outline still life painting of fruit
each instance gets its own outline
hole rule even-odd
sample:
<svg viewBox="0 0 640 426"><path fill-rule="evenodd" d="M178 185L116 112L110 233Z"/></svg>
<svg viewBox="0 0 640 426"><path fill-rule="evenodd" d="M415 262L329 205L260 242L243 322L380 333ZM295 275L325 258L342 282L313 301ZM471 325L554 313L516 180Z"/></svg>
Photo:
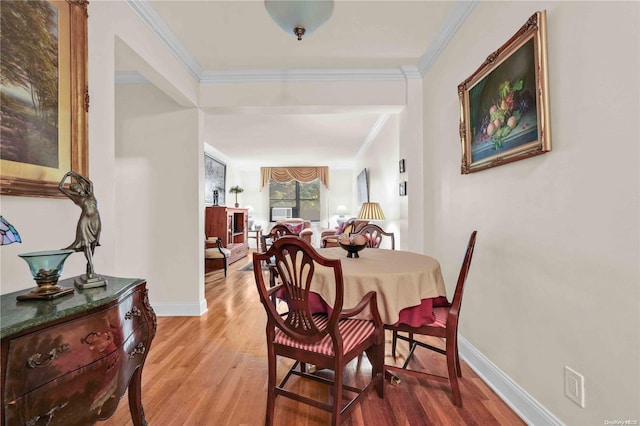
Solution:
<svg viewBox="0 0 640 426"><path fill-rule="evenodd" d="M538 139L537 107L535 93L535 76L534 43L532 38L517 50L506 60L480 81L469 91L471 135L471 157L473 162L481 160Z"/></svg>
<svg viewBox="0 0 640 426"><path fill-rule="evenodd" d="M540 155L551 151L551 126L549 102L546 25L546 11L536 11L510 39L496 50L489 54L478 69L458 85L458 95L460 102L460 123L459 130L462 150L461 163L461 174L468 174Z"/></svg>

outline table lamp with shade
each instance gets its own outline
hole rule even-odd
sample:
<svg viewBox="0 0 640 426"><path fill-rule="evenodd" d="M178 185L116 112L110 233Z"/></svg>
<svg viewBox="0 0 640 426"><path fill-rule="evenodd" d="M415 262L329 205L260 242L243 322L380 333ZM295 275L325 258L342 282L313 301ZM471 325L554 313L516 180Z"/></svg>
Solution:
<svg viewBox="0 0 640 426"><path fill-rule="evenodd" d="M248 205L244 207L247 209L248 213L248 229L250 230L254 230L255 220L253 214L255 210L253 206L249 205Z"/></svg>
<svg viewBox="0 0 640 426"><path fill-rule="evenodd" d="M8 245L16 242L21 243L22 241L18 232L13 225L6 220L3 216L0 216L0 245Z"/></svg>
<svg viewBox="0 0 640 426"><path fill-rule="evenodd" d="M340 224L346 220L345 217L348 213L348 210L346 206L342 205L338 205L336 209L335 214L339 217L336 219L338 224Z"/></svg>
<svg viewBox="0 0 640 426"><path fill-rule="evenodd" d="M385 220L384 214L379 203L375 202L366 202L362 204L360 211L358 215L358 219L369 220Z"/></svg>

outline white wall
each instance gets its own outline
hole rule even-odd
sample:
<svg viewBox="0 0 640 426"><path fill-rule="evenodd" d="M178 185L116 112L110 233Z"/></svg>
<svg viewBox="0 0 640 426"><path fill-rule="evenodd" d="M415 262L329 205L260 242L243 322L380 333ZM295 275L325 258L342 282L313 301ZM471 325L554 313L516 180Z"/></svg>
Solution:
<svg viewBox="0 0 640 426"><path fill-rule="evenodd" d="M451 295L470 231L478 229L478 238L461 319L461 335L559 419L571 425L602 425L608 420L640 420L640 376L639 217L639 100L640 4L636 2L481 2L424 78L425 209L433 220L426 222L425 235L427 250L440 260ZM504 43L537 10L547 9L549 76L553 152L470 175L460 175L459 110L456 86L475 71L488 55ZM586 408L582 408L564 396L564 366L569 366L586 377Z"/></svg>
<svg viewBox="0 0 640 426"><path fill-rule="evenodd" d="M72 243L75 237L75 229L81 211L74 203L67 199L51 199L2 196L0 203L0 210L4 218L14 225L21 237L22 242L4 246L0 249L0 292L4 294L35 287L36 283L32 278L26 262L19 258L17 254L30 252L64 248ZM61 279L72 277L85 272L86 260L82 252L71 255L66 261L62 273ZM96 249L94 260L95 271L99 274L109 274L112 270L113 258L110 252L101 246ZM107 191L97 186L94 179L94 191L100 208ZM110 238L103 236L101 244L108 246Z"/></svg>
<svg viewBox="0 0 640 426"><path fill-rule="evenodd" d="M155 310L161 315L199 315L207 309L204 294L204 243L203 228L198 220L203 199L199 184L199 164L203 162L202 147L199 143L199 113L196 108L182 108L153 85L122 85L116 87L116 198L122 212L117 215L117 240L125 242L115 255L120 275L146 277L153 291L150 296Z"/></svg>
<svg viewBox="0 0 640 426"><path fill-rule="evenodd" d="M182 253L195 259L203 259L204 232L192 232L203 220L203 214L196 204L204 195L197 189L201 184L200 174L203 168L202 146L198 136L200 127L197 121L186 122L188 129L179 135L180 124L173 120L176 116L167 119L175 126L174 132L166 131L166 139L149 129L147 134L158 138L160 150L156 152L150 151L146 158L141 158L149 168L145 171L132 168L130 162L137 159L129 156L121 163L116 156L116 111L126 107L126 103L116 102L114 78L117 60L127 60L134 64L141 73L173 98L177 104L194 108L197 97L197 81L186 71L172 54L123 1L108 2L90 2L89 9L89 88L92 102L89 114L89 152L97 167L90 170L92 175L101 180L101 186L110 190L110 198L102 200L101 211L103 222L111 227L103 230L103 235L114 242L110 246L114 256L113 273L118 276L129 271L140 271L137 275L148 279L150 301L158 314L184 314L197 315L206 309L202 276L190 262L176 263L172 250L156 251L152 243L166 231L165 222L157 219L173 217L186 224L186 234L197 239ZM150 169L159 166L166 172L172 168L166 154L180 146L174 170L173 182L194 192L176 191L171 183L165 186L168 190L157 187L151 176L159 171ZM136 179L153 186L147 200L157 206L162 201L163 212L146 210L143 217L127 202L144 197L135 185L125 184ZM130 241L116 225L134 223L147 227L154 240ZM160 265L173 264L173 270L163 278L154 280ZM115 254L130 252L129 244L141 244L139 253L132 253L133 259ZM134 134L146 135L143 128L137 128L135 122L126 128ZM146 108L154 107L143 102L144 97L139 104L142 116ZM127 133L123 131L119 149L123 149ZM175 141L184 136L187 142L181 146ZM176 294L176 304L170 305L172 294ZM138 144L150 143L150 140L139 140ZM185 281L190 290L182 291ZM138 117L144 127L145 118ZM171 179L170 174L164 174L165 179ZM156 126L160 123L149 118Z"/></svg>
<svg viewBox="0 0 640 426"><path fill-rule="evenodd" d="M356 174L354 169L345 169L331 168L329 177L330 179L330 187L327 193L326 202L322 205L326 207L323 213L322 227L326 229L338 227L336 211L339 204L347 207L348 213L344 216L347 218L357 216L360 207L357 202L356 187Z"/></svg>
<svg viewBox="0 0 640 426"><path fill-rule="evenodd" d="M247 112L246 107L267 107L283 111L290 107L304 107L307 112L335 111L337 109L359 107L372 111L381 110L396 110L404 106L406 101L405 81L350 81L346 82L332 81L324 82L249 82L240 84L236 83L206 83L200 85L199 100L201 107L213 110L230 111L240 108Z"/></svg>
<svg viewBox="0 0 640 426"><path fill-rule="evenodd" d="M406 105L398 116L399 121L398 160L405 159L405 173L398 173L397 181L407 181L407 196L397 197L397 204L399 211L398 220L399 234L403 242L401 249L410 251L424 252L424 243L423 232L425 219L430 213L422 208L425 195L421 189L423 180L424 166L422 160L424 151L422 126L423 122L422 85L422 80L410 79L407 83Z"/></svg>
<svg viewBox="0 0 640 426"><path fill-rule="evenodd" d="M166 214L171 214L175 208L180 218L183 199L164 192L149 194L143 190L154 183L147 179L140 179L141 190L137 185L121 185L116 191L116 180L127 180L126 176L138 167L152 167L151 158L129 159L116 167L115 146L115 86L114 81L116 45L123 45L136 54L136 64L144 75L168 93L181 105L193 106L197 97L197 83L160 41L139 19L126 3L119 1L91 2L89 6L89 57L88 66L90 103L89 120L89 177L93 181L103 226L100 245L96 250L94 261L97 274L122 275L124 270L134 272L130 266L138 258L141 263L136 270L142 278L148 278L156 264L167 264L172 258L172 251L167 251L151 259L148 251L134 253L135 258L122 265L117 265L117 253L131 252L130 245L139 243L127 235L120 237L118 224L133 223L141 219L132 202L154 201L164 196ZM1 252L0 291L3 294L35 286L25 263L17 257L18 253L64 247L73 240L80 211L70 200L1 196L0 200L3 215L17 227L24 242L3 247ZM154 306L163 303L166 295L178 288L181 283L173 280L165 285L149 280L150 298ZM189 165L177 170L181 175L184 169L194 188L200 185L199 173L202 168L202 147L198 155L184 161ZM62 278L71 277L84 272L86 262L81 254L74 254L66 261ZM188 263L176 265L174 276L190 279L189 273L197 274ZM198 308L194 315L203 310L203 289L200 295L188 292L194 298L187 304ZM161 217L155 212L144 218L145 225L154 224L153 217ZM202 222L199 208L188 223ZM145 231L162 236L163 226ZM202 289L200 282L191 280L194 289ZM197 252L204 244L196 242L193 247ZM191 142L197 147L200 143L197 138ZM147 177L153 171L146 169ZM180 176L175 182L183 182Z"/></svg>
<svg viewBox="0 0 640 426"><path fill-rule="evenodd" d="M358 160L357 172L367 167L369 187L369 202L379 202L385 216L385 220L374 222L388 232L394 232L396 249L406 249L400 230L399 222L406 217L406 211L401 211L402 208L406 208L406 204L401 205L399 193L399 119L399 114L391 114L376 137L370 144ZM383 240L381 248L390 248L389 240Z"/></svg>

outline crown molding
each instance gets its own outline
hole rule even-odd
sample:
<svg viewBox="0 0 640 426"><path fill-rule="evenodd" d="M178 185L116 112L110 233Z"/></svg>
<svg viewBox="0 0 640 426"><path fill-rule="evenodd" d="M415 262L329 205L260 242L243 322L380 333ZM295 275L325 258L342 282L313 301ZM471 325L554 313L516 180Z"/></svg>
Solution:
<svg viewBox="0 0 640 426"><path fill-rule="evenodd" d="M403 66L399 68L405 79L421 79L423 76L420 72L418 68L415 66Z"/></svg>
<svg viewBox="0 0 640 426"><path fill-rule="evenodd" d="M383 69L315 69L267 70L245 70L223 71L204 71L199 81L204 84L238 82L325 82L348 81L395 81L404 80L405 76L401 69L397 68L387 68Z"/></svg>
<svg viewBox="0 0 640 426"><path fill-rule="evenodd" d="M199 79L202 73L202 69L198 62L191 55L180 41L160 17L150 3L146 0L126 0L127 3L142 20L160 39L184 66L194 77Z"/></svg>
<svg viewBox="0 0 640 426"><path fill-rule="evenodd" d="M471 13L479 0L471 0L469 1L455 1L454 5L445 19L434 40L429 46L427 50L420 59L417 67L422 77L423 77L436 60Z"/></svg>
<svg viewBox="0 0 640 426"><path fill-rule="evenodd" d="M369 132L365 140L358 151L355 157L357 159L361 158L361 157L370 144L374 141L382 129L389 118L391 113L382 113L378 118Z"/></svg>
<svg viewBox="0 0 640 426"><path fill-rule="evenodd" d="M160 39L191 74L203 84L254 82L322 82L351 81L395 81L422 78L473 10L478 0L461 1L456 0L434 40L420 59L417 66L403 66L396 68L368 69L342 69L238 70L224 71L204 70L167 26L147 0L125 0L141 19Z"/></svg>

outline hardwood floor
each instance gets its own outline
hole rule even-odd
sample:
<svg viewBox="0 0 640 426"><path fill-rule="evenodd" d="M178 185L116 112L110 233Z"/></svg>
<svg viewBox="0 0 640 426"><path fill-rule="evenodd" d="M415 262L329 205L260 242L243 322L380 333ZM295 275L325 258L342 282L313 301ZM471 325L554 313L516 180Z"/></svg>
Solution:
<svg viewBox="0 0 640 426"><path fill-rule="evenodd" d="M266 315L259 300L252 272L236 271L250 262L248 257L231 265L226 280L221 270L206 276L207 313L200 317L159 317L157 334L151 346L142 377L142 399L148 425L263 425L266 405L267 368L265 334ZM524 425L521 419L505 404L463 363L460 383L463 401L463 408L454 407L449 384L400 374L402 381L398 386L385 381L385 399L380 399L375 392L371 392L342 420L344 425ZM330 415L321 410L283 398L277 398L275 415L279 425L327 425L330 421ZM428 367L431 373L446 375L444 356L418 349L415 362ZM344 380L361 385L370 376L370 364L364 356L352 362ZM120 402L116 414L102 425L132 425L126 396ZM295 384L310 396L316 398L328 397L326 386L305 382ZM396 364L401 365L408 350L407 343L399 342ZM278 378L282 378L291 362L285 359L279 361ZM394 363L390 347L391 335L387 334L386 364ZM153 292L153 284L149 283L149 291Z"/></svg>

